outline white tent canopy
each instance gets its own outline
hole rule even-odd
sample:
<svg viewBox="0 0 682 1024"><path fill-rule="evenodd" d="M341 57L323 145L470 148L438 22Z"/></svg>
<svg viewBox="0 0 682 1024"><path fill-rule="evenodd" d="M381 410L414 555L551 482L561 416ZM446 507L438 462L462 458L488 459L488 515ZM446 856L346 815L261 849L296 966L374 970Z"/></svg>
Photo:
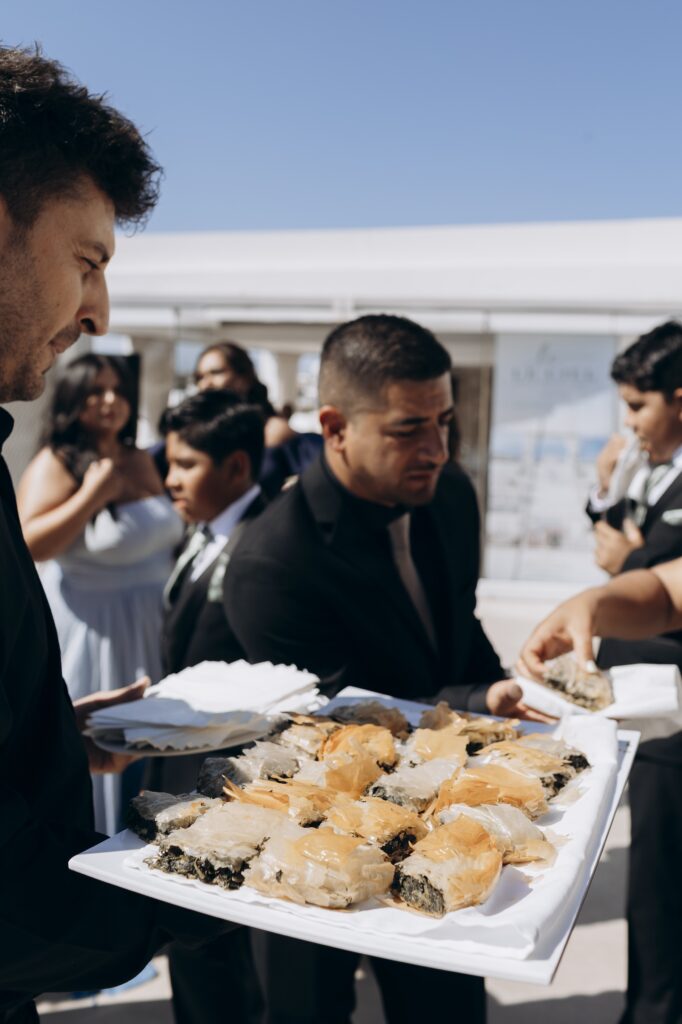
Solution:
<svg viewBox="0 0 682 1024"><path fill-rule="evenodd" d="M474 333L537 330L633 334L665 316L682 314L682 218L665 219L418 228L268 232L147 233L118 239L118 251L108 275L112 300L112 330L139 332L218 326L224 323L331 323L372 310L385 309L415 316L436 329Z"/></svg>

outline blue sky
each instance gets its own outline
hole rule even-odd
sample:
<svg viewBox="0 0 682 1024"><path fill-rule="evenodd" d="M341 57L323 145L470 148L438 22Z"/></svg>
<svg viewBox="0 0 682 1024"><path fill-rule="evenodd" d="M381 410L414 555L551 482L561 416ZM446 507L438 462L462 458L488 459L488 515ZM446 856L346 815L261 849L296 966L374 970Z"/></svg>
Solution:
<svg viewBox="0 0 682 1024"><path fill-rule="evenodd" d="M57 0L4 0L0 25L4 43L41 42L47 54L61 60L94 90L108 92L112 101L143 127L166 173L162 199L149 225L154 230L265 229L420 225L681 215L682 156L680 52L682 5L671 0L467 0L336 0L136 0L79 4Z"/></svg>

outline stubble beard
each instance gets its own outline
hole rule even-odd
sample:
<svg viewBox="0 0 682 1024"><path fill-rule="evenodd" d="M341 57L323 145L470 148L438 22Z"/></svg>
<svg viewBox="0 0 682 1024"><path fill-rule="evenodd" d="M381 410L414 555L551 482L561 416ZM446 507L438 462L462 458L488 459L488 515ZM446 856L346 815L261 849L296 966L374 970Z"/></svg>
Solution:
<svg viewBox="0 0 682 1024"><path fill-rule="evenodd" d="M45 340L46 328L41 325L47 320L41 307L41 296L33 259L19 239L9 244L6 251L0 258L0 402L36 400L43 392L45 387L44 373L41 369L40 358L45 358L49 339Z"/></svg>

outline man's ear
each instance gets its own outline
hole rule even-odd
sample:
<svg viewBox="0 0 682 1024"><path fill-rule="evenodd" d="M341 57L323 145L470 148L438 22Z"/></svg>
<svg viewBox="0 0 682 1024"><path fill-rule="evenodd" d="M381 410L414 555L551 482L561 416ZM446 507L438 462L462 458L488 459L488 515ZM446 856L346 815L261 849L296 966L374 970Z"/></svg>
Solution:
<svg viewBox="0 0 682 1024"><path fill-rule="evenodd" d="M678 411L678 416L682 422L682 388L675 388L672 394L673 401L676 403Z"/></svg>
<svg viewBox="0 0 682 1024"><path fill-rule="evenodd" d="M236 450L226 456L222 464L223 468L229 474L229 478L234 481L241 481L250 478L251 474L251 461L245 450Z"/></svg>
<svg viewBox="0 0 682 1024"><path fill-rule="evenodd" d="M319 412L319 419L322 430L322 435L325 442L330 444L332 450L340 452L344 451L347 425L347 420L343 413L336 407L332 405L324 405Z"/></svg>

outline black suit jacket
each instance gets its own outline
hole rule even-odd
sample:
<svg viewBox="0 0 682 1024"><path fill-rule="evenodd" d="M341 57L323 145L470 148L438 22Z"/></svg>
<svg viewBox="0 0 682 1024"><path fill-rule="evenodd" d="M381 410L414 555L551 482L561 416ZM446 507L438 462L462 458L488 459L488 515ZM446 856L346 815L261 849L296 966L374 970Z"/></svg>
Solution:
<svg viewBox="0 0 682 1024"><path fill-rule="evenodd" d="M645 542L643 546L632 551L624 562L621 572L649 568L682 556L682 523L669 522L670 516L666 517L666 513L678 511L682 520L682 472L673 481L657 502L650 507L640 528ZM604 668L633 663L677 664L682 671L682 631L676 631L661 637L644 640L623 640L616 638L608 638L602 641L597 662ZM606 521L616 529L621 529L625 518L632 514L631 501L624 497L606 512ZM588 507L588 514L594 522L601 517Z"/></svg>
<svg viewBox="0 0 682 1024"><path fill-rule="evenodd" d="M346 494L318 459L289 491L280 496L249 530L234 555L225 578L225 599L229 621L249 660L291 663L314 672L322 679L325 692L332 694L349 684L409 699L446 699L454 706L483 710L486 685L506 674L474 613L479 569L479 517L473 488L463 472L452 466L443 471L433 503L415 510L422 532L428 529L444 584L434 616L440 640L439 653L434 650L393 563L387 531L371 532L357 512L357 500Z"/></svg>
<svg viewBox="0 0 682 1024"><path fill-rule="evenodd" d="M206 660L231 662L246 657L243 649L235 636L225 611L223 597L222 576L247 527L265 508L265 502L260 495L253 500L232 532L224 548L196 581L184 580L171 607L164 615L162 638L162 659L165 674L176 672ZM149 760L145 782L147 787L154 790L173 793L189 792L195 788L199 770L206 754L189 754L184 756L164 757ZM229 752L216 750L215 757Z"/></svg>
<svg viewBox="0 0 682 1024"><path fill-rule="evenodd" d="M247 524L262 512L265 507L264 499L259 494L246 509L240 521L233 530L223 551L209 565L197 580L183 582L170 609L165 612L162 633L162 661L165 674L176 672L205 660L221 660L229 662L244 657L243 651L235 637L225 612L222 596L222 587L217 588L216 570L224 571ZM217 594L212 593L213 589L219 590Z"/></svg>

